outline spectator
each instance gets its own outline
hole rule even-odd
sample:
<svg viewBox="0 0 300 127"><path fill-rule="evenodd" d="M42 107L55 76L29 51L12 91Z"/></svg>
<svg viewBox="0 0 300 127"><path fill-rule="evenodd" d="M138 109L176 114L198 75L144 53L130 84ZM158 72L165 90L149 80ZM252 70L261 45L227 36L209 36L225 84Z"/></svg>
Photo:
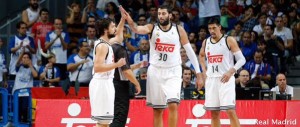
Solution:
<svg viewBox="0 0 300 127"><path fill-rule="evenodd" d="M38 76L38 74L34 67L33 67L31 54L27 52L23 52L25 51L23 50L17 61L16 66L16 76L14 84L12 94L16 90L25 88L29 88L33 87L33 78L37 78ZM20 98L19 99L19 119L22 123L23 122L27 123L29 119L28 118L28 111L30 111L28 108L28 103L29 99L27 94L19 94Z"/></svg>
<svg viewBox="0 0 300 127"><path fill-rule="evenodd" d="M288 26L286 26L292 29L294 28L296 23L299 22L299 19L297 19L297 10L293 8L291 9L289 9L287 13L288 15L289 20L288 21ZM298 13L300 13L299 11Z"/></svg>
<svg viewBox="0 0 300 127"><path fill-rule="evenodd" d="M153 5L154 6L151 6L148 12L149 19L148 17L147 22L148 23L153 24L157 22L158 18L157 17L157 7Z"/></svg>
<svg viewBox="0 0 300 127"><path fill-rule="evenodd" d="M191 31L188 35L188 40L189 38L190 43L195 44L196 44L197 40L196 33L192 32ZM196 52L196 51L195 50L195 52Z"/></svg>
<svg viewBox="0 0 300 127"><path fill-rule="evenodd" d="M277 6L273 3L268 3L269 10L268 14L270 19L274 22L276 17L281 16L282 16L283 12L281 12L279 11Z"/></svg>
<svg viewBox="0 0 300 127"><path fill-rule="evenodd" d="M221 9L220 12L221 12L220 23L223 29L227 31L229 26L229 21L227 21L231 18L235 18L236 17L235 14L234 14L229 10L228 10L227 6L221 6L220 9Z"/></svg>
<svg viewBox="0 0 300 127"><path fill-rule="evenodd" d="M243 12L244 6L243 8L244 1L242 0L226 0L227 2L226 1L225 6L228 6L228 10L229 10L236 16L240 16ZM238 4L241 3L242 3L242 5Z"/></svg>
<svg viewBox="0 0 300 127"><path fill-rule="evenodd" d="M182 79L181 94L181 99L183 100L185 95L184 94L184 90L187 89L195 89L196 92L196 89L195 84L192 83L193 74L192 70L188 67L184 66L182 66L183 71L182 74Z"/></svg>
<svg viewBox="0 0 300 127"><path fill-rule="evenodd" d="M63 31L62 24L62 19L56 18L54 21L54 31L49 32L46 36L46 40L45 49L46 49L55 54L56 58L56 66L60 69L61 73L61 80L64 80L66 77L66 71L67 55L67 51L68 45L70 42L70 38L68 33Z"/></svg>
<svg viewBox="0 0 300 127"><path fill-rule="evenodd" d="M77 79L79 83L79 85L84 87L88 87L91 79L92 79L93 60L93 58L89 55L90 51L90 47L91 48L87 42L81 42L83 43L79 43L79 50L78 54L74 54L72 55L68 58L67 69L70 73L70 77L71 85L75 87L75 83Z"/></svg>
<svg viewBox="0 0 300 127"><path fill-rule="evenodd" d="M86 32L86 37L82 38L79 39L79 44L84 43L82 42L87 42L90 48L90 52L89 55L93 57L93 53L94 49L93 50L94 44L94 43L97 39L96 34L96 30L95 26L93 26L89 25L88 27L87 25Z"/></svg>
<svg viewBox="0 0 300 127"><path fill-rule="evenodd" d="M83 9L83 13L81 21L82 23L86 23L88 18L89 17L93 17L97 19L101 18L99 17L102 17L97 14L97 10L95 4L95 0L87 0L87 6Z"/></svg>
<svg viewBox="0 0 300 127"><path fill-rule="evenodd" d="M136 51L131 54L130 59L130 64L138 64L144 61L148 62L149 60L149 47L150 49L149 41L144 39L143 40L142 38L141 43L139 47L139 50ZM133 70L134 74L138 77L139 76L138 72L139 74L139 69L135 69L137 70Z"/></svg>
<svg viewBox="0 0 300 127"><path fill-rule="evenodd" d="M220 17L220 14L221 16L220 11L219 4L218 0L199 0L199 9L198 13L199 19L199 23L198 25L200 26L209 24L208 23L209 19L214 18L218 18L219 21ZM209 7L209 9L206 8Z"/></svg>
<svg viewBox="0 0 300 127"><path fill-rule="evenodd" d="M113 2L108 2L105 7L105 13L104 18L109 18L113 20L114 22L115 20L115 16L119 13L117 5Z"/></svg>
<svg viewBox="0 0 300 127"><path fill-rule="evenodd" d="M129 50L129 51L134 52L139 48L141 41L142 40L147 40L149 39L148 34L134 34L135 39L132 39L130 43L126 43L126 45ZM146 20L146 16L144 15L139 15L137 25L145 25L147 24Z"/></svg>
<svg viewBox="0 0 300 127"><path fill-rule="evenodd" d="M33 55L35 52L34 39L26 34L27 26L25 22L21 21L19 22L18 22L16 26L18 33L18 34L10 38L9 44L9 48L11 56L10 60L9 69L9 80L15 80L16 72L16 67L17 59L20 57L22 50L25 50L25 52L31 52Z"/></svg>
<svg viewBox="0 0 300 127"><path fill-rule="evenodd" d="M263 37L262 41L260 45L266 44L265 45L264 61L268 63L273 67L273 72L274 70L276 74L275 77L279 71L279 66L278 59L282 57L284 52L284 45L283 40L279 37L275 35L273 35L274 31L274 27L270 25L266 25L265 27L264 25ZM262 51L264 51L263 49Z"/></svg>
<svg viewBox="0 0 300 127"><path fill-rule="evenodd" d="M0 39L0 88L4 88L2 87L6 88L8 87L7 80L7 75L6 62L5 55L3 51L2 50L3 42L1 38ZM0 113L2 112L1 110Z"/></svg>
<svg viewBox="0 0 300 127"><path fill-rule="evenodd" d="M256 15L260 12L261 6L261 4L259 0L251 0L251 4L249 6L253 8L254 16L258 16Z"/></svg>
<svg viewBox="0 0 300 127"><path fill-rule="evenodd" d="M286 64L288 59L291 55L291 51L293 48L293 36L290 28L284 27L283 20L283 18L279 16L277 18L276 16L275 22L276 28L275 26L274 32L273 34L280 37L284 42L284 54L282 59L280 59L281 67L281 72L283 73L287 73L288 65Z"/></svg>
<svg viewBox="0 0 300 127"><path fill-rule="evenodd" d="M93 16L88 16L86 25L89 26L95 26L96 22L96 18Z"/></svg>
<svg viewBox="0 0 300 127"><path fill-rule="evenodd" d="M275 22L276 27L275 27L274 31L274 35L281 37L281 38L284 42L285 50L286 50L285 52L285 56L286 56L290 55L288 54L288 50L292 49L293 45L293 36L290 28L285 27L283 23L283 18L281 17L276 17Z"/></svg>
<svg viewBox="0 0 300 127"><path fill-rule="evenodd" d="M271 89L271 91L275 91L277 95L278 94L290 94L293 99L293 87L288 85L287 86L286 76L283 74L281 73L277 75L276 78L276 82L277 86Z"/></svg>
<svg viewBox="0 0 300 127"><path fill-rule="evenodd" d="M176 23L174 24L179 25L183 27L187 32L188 33L192 32L191 31L190 28L187 23L184 22L180 20L180 16L181 16L179 9L173 9L172 12L172 19L171 19L173 23Z"/></svg>
<svg viewBox="0 0 300 127"><path fill-rule="evenodd" d="M143 6L143 9L146 13L152 11L150 10L153 6L154 7L156 11L156 7L153 1L154 0L143 0L143 4L142 2ZM149 22L148 21L148 23L149 23Z"/></svg>
<svg viewBox="0 0 300 127"><path fill-rule="evenodd" d="M40 15L40 20L34 24L32 28L31 35L34 38L35 42L35 46L37 50L37 56L38 60L42 60L42 65L45 65L47 63L47 59L41 56L40 54L40 50L38 50L38 44L39 42L41 47L45 52L45 45L46 37L47 33L54 30L54 27L52 23L48 21L49 17L49 13L48 9L44 8L40 10L39 17Z"/></svg>
<svg viewBox="0 0 300 127"><path fill-rule="evenodd" d="M246 9L245 7L245 11L244 14L243 14L237 18L237 20L242 22L243 24L242 32L243 31L248 31L252 30L256 23L256 19L254 13L254 9L251 7L247 7Z"/></svg>
<svg viewBox="0 0 300 127"><path fill-rule="evenodd" d="M257 32L258 34L258 36L262 36L263 34L263 29L267 22L267 15L264 13L262 13L258 15L258 18L259 24L254 26L253 31Z"/></svg>
<svg viewBox="0 0 300 127"><path fill-rule="evenodd" d="M246 59L246 61L250 61L253 57L254 53L255 52L257 48L257 44L256 43L251 41L251 32L249 31L247 31L243 33L242 36L242 41L239 42L239 45L243 54Z"/></svg>
<svg viewBox="0 0 300 127"><path fill-rule="evenodd" d="M22 17L21 17L23 22L25 23L27 28L28 28L27 35L29 36L31 32L31 28L34 24L35 23L39 20L39 10L40 12L39 3L38 4L39 0L29 0L29 3L30 7L28 7L25 11L24 9L22 13Z"/></svg>
<svg viewBox="0 0 300 127"><path fill-rule="evenodd" d="M251 60L246 63L244 67L244 69L245 69L250 72L251 79L255 79L253 78L258 77L263 81L268 84L271 79L271 71L270 64L266 63L263 62L263 55L262 51L258 50L256 50L254 56L254 60Z"/></svg>
<svg viewBox="0 0 300 127"><path fill-rule="evenodd" d="M67 28L67 32L69 33L70 38L70 42L68 48L71 53L73 53L73 51L77 49L77 43L79 39L79 37L81 37L84 32L84 24L83 19L84 19L80 11L81 8L79 3L73 2L70 8L68 5L69 13L66 19Z"/></svg>
<svg viewBox="0 0 300 127"><path fill-rule="evenodd" d="M182 85L182 91L183 89L192 88L196 88L194 83L193 85L191 82L193 77L193 73L191 69L189 67L183 66L183 72L182 77L183 75L182 80L183 78Z"/></svg>
<svg viewBox="0 0 300 127"><path fill-rule="evenodd" d="M242 29L243 27L243 23L242 22L238 22L234 25L234 29L230 31L227 32L228 35L234 36L237 42L239 42L241 39L243 33Z"/></svg>
<svg viewBox="0 0 300 127"><path fill-rule="evenodd" d="M55 54L51 53L50 52L50 56L46 59L48 59L48 63L44 66L42 66L39 70L39 78L41 82L42 80L42 86L45 87L57 87L59 86L60 78L60 70L56 67L54 65L56 62L56 58Z"/></svg>
<svg viewBox="0 0 300 127"><path fill-rule="evenodd" d="M196 48L197 50L196 52L198 55L202 46L203 41L205 40L208 34L207 28L204 26L200 26L199 29L198 34L198 38L196 44Z"/></svg>
<svg viewBox="0 0 300 127"><path fill-rule="evenodd" d="M250 87L248 85L249 79L250 81L250 76L248 70L244 69L240 70L240 71L238 75L238 78L236 80L236 87L243 87L241 88Z"/></svg>
<svg viewBox="0 0 300 127"><path fill-rule="evenodd" d="M118 7L119 3L118 0L98 0L97 3L96 7L97 7L98 10L104 11L107 3L110 2L114 2Z"/></svg>

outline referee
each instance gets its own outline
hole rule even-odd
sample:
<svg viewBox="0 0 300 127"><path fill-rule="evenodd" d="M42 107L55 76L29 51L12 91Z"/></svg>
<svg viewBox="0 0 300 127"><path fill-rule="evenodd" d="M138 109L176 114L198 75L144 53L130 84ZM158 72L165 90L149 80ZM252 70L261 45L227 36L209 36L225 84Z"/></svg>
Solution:
<svg viewBox="0 0 300 127"><path fill-rule="evenodd" d="M114 77L113 81L115 89L115 93L114 112L114 117L113 121L110 125L110 127L125 127L129 109L129 98L130 100L129 91L129 85L131 81L134 85L136 90L136 95L140 93L141 89L139 82L136 78L131 69L129 62L129 58L127 52L127 50L123 46L118 43L116 43L112 45L113 51L114 53L115 61L117 61L121 58L125 58L127 63L123 66L115 69Z"/></svg>

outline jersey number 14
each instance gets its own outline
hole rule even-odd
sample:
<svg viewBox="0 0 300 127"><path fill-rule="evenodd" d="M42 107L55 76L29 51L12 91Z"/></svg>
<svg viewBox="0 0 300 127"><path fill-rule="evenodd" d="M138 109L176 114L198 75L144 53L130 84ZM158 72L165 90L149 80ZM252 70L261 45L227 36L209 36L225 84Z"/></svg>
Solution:
<svg viewBox="0 0 300 127"><path fill-rule="evenodd" d="M212 66L212 69L213 73L218 72L219 68L218 70L218 65L214 66Z"/></svg>

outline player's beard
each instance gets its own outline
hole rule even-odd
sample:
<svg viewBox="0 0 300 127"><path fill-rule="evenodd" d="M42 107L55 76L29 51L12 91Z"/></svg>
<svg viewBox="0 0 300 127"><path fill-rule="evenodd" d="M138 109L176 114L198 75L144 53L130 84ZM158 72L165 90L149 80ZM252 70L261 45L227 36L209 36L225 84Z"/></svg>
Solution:
<svg viewBox="0 0 300 127"><path fill-rule="evenodd" d="M113 34L109 34L108 37L110 39L116 36Z"/></svg>
<svg viewBox="0 0 300 127"><path fill-rule="evenodd" d="M166 26L170 23L170 19L167 20L162 22L159 21L159 24L162 26Z"/></svg>
<svg viewBox="0 0 300 127"><path fill-rule="evenodd" d="M30 4L30 7L35 10L37 10L39 6L37 3L33 3L35 4Z"/></svg>

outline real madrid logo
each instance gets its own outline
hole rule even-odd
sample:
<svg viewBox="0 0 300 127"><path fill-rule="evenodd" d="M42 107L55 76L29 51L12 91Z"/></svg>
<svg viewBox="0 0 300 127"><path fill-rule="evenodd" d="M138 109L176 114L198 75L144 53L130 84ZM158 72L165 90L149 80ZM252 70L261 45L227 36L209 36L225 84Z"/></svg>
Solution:
<svg viewBox="0 0 300 127"><path fill-rule="evenodd" d="M209 46L208 45L207 50L209 50Z"/></svg>
<svg viewBox="0 0 300 127"><path fill-rule="evenodd" d="M158 33L157 31L156 36L159 37L159 32Z"/></svg>

